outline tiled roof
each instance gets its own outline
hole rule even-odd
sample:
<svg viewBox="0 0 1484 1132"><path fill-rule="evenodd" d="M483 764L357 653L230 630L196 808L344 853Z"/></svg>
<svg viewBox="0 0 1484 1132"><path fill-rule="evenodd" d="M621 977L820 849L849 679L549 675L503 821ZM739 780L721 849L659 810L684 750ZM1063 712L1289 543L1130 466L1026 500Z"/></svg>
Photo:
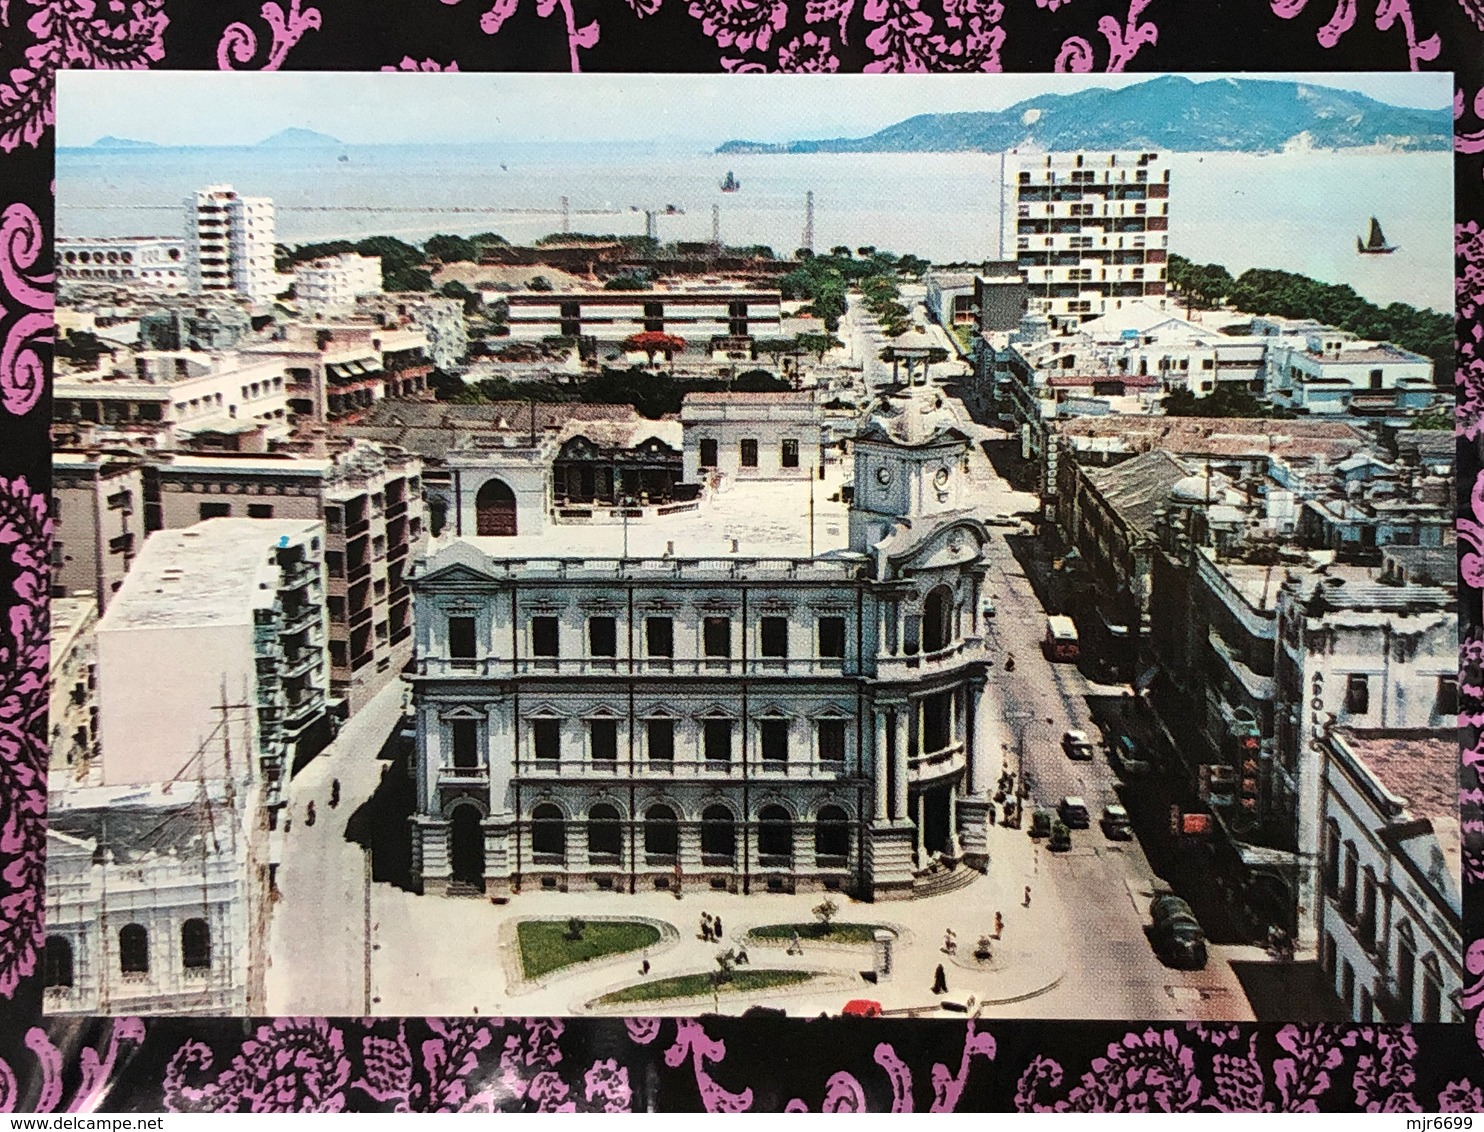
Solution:
<svg viewBox="0 0 1484 1132"><path fill-rule="evenodd" d="M1458 777L1460 756L1456 733L1449 731L1425 732L1388 732L1342 729L1340 733L1349 747L1389 792L1405 800L1408 813L1413 817L1456 817L1458 810L1459 796Z"/></svg>
<svg viewBox="0 0 1484 1132"><path fill-rule="evenodd" d="M1189 475L1190 471L1166 451L1155 450L1107 468L1087 468L1083 472L1111 509L1123 518L1127 526L1147 534L1152 528L1155 511L1167 506L1173 486Z"/></svg>

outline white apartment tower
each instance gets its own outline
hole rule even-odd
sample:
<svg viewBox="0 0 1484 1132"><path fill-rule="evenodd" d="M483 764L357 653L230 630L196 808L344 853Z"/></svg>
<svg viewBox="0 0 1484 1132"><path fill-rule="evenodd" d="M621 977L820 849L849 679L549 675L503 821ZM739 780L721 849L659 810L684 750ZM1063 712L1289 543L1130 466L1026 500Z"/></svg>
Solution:
<svg viewBox="0 0 1484 1132"><path fill-rule="evenodd" d="M270 198L241 196L229 185L211 185L198 190L184 202L187 268L190 290L194 293L231 293L254 302L270 301L277 291L279 281L274 268L274 205Z"/></svg>
<svg viewBox="0 0 1484 1132"><path fill-rule="evenodd" d="M1013 258L1027 282L1031 307L1071 327L1142 297L1161 304L1166 294L1170 181L1169 164L1158 152L1010 153L1004 156L1002 179L1002 259Z"/></svg>

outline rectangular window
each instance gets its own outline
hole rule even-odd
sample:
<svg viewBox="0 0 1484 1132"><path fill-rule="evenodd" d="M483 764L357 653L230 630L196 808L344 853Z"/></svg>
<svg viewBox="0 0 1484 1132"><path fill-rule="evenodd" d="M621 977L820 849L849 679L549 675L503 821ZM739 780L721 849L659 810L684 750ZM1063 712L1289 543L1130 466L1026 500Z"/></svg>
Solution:
<svg viewBox="0 0 1484 1132"><path fill-rule="evenodd" d="M758 443L756 439L741 439L739 446L740 466L754 468L758 466Z"/></svg>
<svg viewBox="0 0 1484 1132"><path fill-rule="evenodd" d="M844 658L846 642L845 621L843 617L828 616L820 618L818 624L819 656L829 658Z"/></svg>
<svg viewBox="0 0 1484 1132"><path fill-rule="evenodd" d="M1371 390L1381 390L1383 381L1383 371L1380 369L1372 369L1369 373L1369 386Z"/></svg>
<svg viewBox="0 0 1484 1132"><path fill-rule="evenodd" d="M705 617L703 625L703 640L705 656L716 658L729 658L731 654L730 641L730 618L718 616L716 617Z"/></svg>
<svg viewBox="0 0 1484 1132"><path fill-rule="evenodd" d="M909 614L904 617L904 653L908 655L914 655L919 652L921 631L921 615Z"/></svg>
<svg viewBox="0 0 1484 1132"><path fill-rule="evenodd" d="M787 720L768 719L760 722L760 742L762 759L767 763L786 763L788 758L788 742L789 724Z"/></svg>
<svg viewBox="0 0 1484 1132"><path fill-rule="evenodd" d="M1457 677L1453 675L1440 675L1438 679L1438 685L1435 714L1444 715L1455 715L1458 711L1458 700Z"/></svg>
<svg viewBox="0 0 1484 1132"><path fill-rule="evenodd" d="M797 468L799 464L799 443L797 439L783 439L781 447L781 466L785 468Z"/></svg>
<svg viewBox="0 0 1484 1132"><path fill-rule="evenodd" d="M558 618L549 616L538 616L531 619L531 643L533 655L540 657L558 657L559 651Z"/></svg>
<svg viewBox="0 0 1484 1132"><path fill-rule="evenodd" d="M603 616L589 618L589 641L590 655L594 657L616 657L616 620L612 617Z"/></svg>
<svg viewBox="0 0 1484 1132"><path fill-rule="evenodd" d="M539 760L557 761L560 755L560 720L552 719L539 719L532 722L534 756Z"/></svg>
<svg viewBox="0 0 1484 1132"><path fill-rule="evenodd" d="M468 616L450 616L448 622L449 657L457 659L474 659L476 654L475 618Z"/></svg>
<svg viewBox="0 0 1484 1132"><path fill-rule="evenodd" d="M1358 715L1368 714L1369 708L1369 700L1368 677L1364 674L1350 674L1347 678L1345 700L1345 709L1347 713Z"/></svg>
<svg viewBox="0 0 1484 1132"><path fill-rule="evenodd" d="M590 721L591 756L594 762L602 762L609 763L616 762L618 751L617 721L610 719L599 719Z"/></svg>
<svg viewBox="0 0 1484 1132"><path fill-rule="evenodd" d="M647 747L649 760L655 762L673 762L675 741L674 730L674 721L669 719L654 719L647 722Z"/></svg>
<svg viewBox="0 0 1484 1132"><path fill-rule="evenodd" d="M199 505L199 519L204 520L219 517L231 517L231 504L223 502L204 502Z"/></svg>
<svg viewBox="0 0 1484 1132"><path fill-rule="evenodd" d="M668 617L651 617L646 620L646 647L648 657L669 658L674 656L673 620Z"/></svg>
<svg viewBox="0 0 1484 1132"><path fill-rule="evenodd" d="M478 732L478 722L474 720L456 720L451 723L453 764L455 768L470 769L478 766L477 748Z"/></svg>
<svg viewBox="0 0 1484 1132"><path fill-rule="evenodd" d="M700 440L699 447L699 463L701 468L715 468L718 464L718 443L716 439L709 438Z"/></svg>
<svg viewBox="0 0 1484 1132"><path fill-rule="evenodd" d="M761 619L760 639L761 643L761 655L765 657L786 657L788 653L788 620L784 617L772 617L766 616Z"/></svg>
<svg viewBox="0 0 1484 1132"><path fill-rule="evenodd" d="M846 731L846 720L823 720L818 723L819 749L819 758L821 762L834 763L843 763L845 759Z"/></svg>
<svg viewBox="0 0 1484 1132"><path fill-rule="evenodd" d="M707 720L704 724L703 739L704 757L708 763L730 764L731 759L731 744L732 722L728 720Z"/></svg>
<svg viewBox="0 0 1484 1132"><path fill-rule="evenodd" d="M247 509L248 517L256 519L270 519L274 517L274 505L270 504L248 504Z"/></svg>

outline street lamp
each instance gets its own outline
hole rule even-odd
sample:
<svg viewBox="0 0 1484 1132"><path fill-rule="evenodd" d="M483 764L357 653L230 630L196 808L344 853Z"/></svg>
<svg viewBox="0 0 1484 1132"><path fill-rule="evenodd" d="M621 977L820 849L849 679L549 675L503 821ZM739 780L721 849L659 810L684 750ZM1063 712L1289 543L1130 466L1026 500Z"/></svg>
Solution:
<svg viewBox="0 0 1484 1132"><path fill-rule="evenodd" d="M1032 719L1035 714L1027 710L1008 712L1004 715L1005 721L1016 725L1017 749L1016 794L1025 789L1024 778L1024 725Z"/></svg>

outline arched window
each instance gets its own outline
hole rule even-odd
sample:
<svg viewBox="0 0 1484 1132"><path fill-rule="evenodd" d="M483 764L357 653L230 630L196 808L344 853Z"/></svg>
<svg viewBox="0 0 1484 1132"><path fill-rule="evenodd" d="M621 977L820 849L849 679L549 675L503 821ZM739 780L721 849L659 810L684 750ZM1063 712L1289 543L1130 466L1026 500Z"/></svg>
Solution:
<svg viewBox="0 0 1484 1132"><path fill-rule="evenodd" d="M553 804L547 803L536 806L532 812L531 831L531 843L533 852L538 855L547 855L560 858L565 855L565 822L561 810Z"/></svg>
<svg viewBox="0 0 1484 1132"><path fill-rule="evenodd" d="M844 865L849 851L849 825L847 815L840 806L826 805L820 809L815 821L815 852L818 864Z"/></svg>
<svg viewBox="0 0 1484 1132"><path fill-rule="evenodd" d="M44 983L46 987L70 987L74 986L73 955L71 943L64 937L56 935L46 937L44 955Z"/></svg>
<svg viewBox="0 0 1484 1132"><path fill-rule="evenodd" d="M150 971L148 933L142 925L135 923L123 925L119 932L119 954L120 970L122 974L143 974Z"/></svg>
<svg viewBox="0 0 1484 1132"><path fill-rule="evenodd" d="M704 864L730 864L735 860L736 835L734 814L724 805L714 804L703 810L701 829L701 850Z"/></svg>
<svg viewBox="0 0 1484 1132"><path fill-rule="evenodd" d="M648 857L672 858L678 855L678 823L674 811L666 805L653 805L646 811L644 821L644 832L645 851Z"/></svg>
<svg viewBox="0 0 1484 1132"><path fill-rule="evenodd" d="M517 512L515 495L509 486L497 479L490 479L482 485L476 496L476 535L481 536L513 536L517 534Z"/></svg>
<svg viewBox="0 0 1484 1132"><path fill-rule="evenodd" d="M922 632L923 636L923 651L930 654L947 648L953 639L953 599L951 590L946 585L939 585L929 592L923 606Z"/></svg>
<svg viewBox="0 0 1484 1132"><path fill-rule="evenodd" d="M206 969L210 968L212 963L210 929L205 919L193 918L185 921L181 927L182 966L187 970Z"/></svg>
<svg viewBox="0 0 1484 1132"><path fill-rule="evenodd" d="M1403 1019L1412 1019L1414 1010L1415 986L1416 945L1413 930L1409 923L1404 922L1397 928L1396 977L1397 997Z"/></svg>
<svg viewBox="0 0 1484 1132"><path fill-rule="evenodd" d="M587 821L588 853L590 859L608 859L615 863L621 854L622 840L622 828L618 809L610 803L598 803L590 809Z"/></svg>
<svg viewBox="0 0 1484 1132"><path fill-rule="evenodd" d="M793 856L793 830L790 815L782 806L770 805L762 808L759 815L758 836L758 849L760 861L763 865L787 863Z"/></svg>

